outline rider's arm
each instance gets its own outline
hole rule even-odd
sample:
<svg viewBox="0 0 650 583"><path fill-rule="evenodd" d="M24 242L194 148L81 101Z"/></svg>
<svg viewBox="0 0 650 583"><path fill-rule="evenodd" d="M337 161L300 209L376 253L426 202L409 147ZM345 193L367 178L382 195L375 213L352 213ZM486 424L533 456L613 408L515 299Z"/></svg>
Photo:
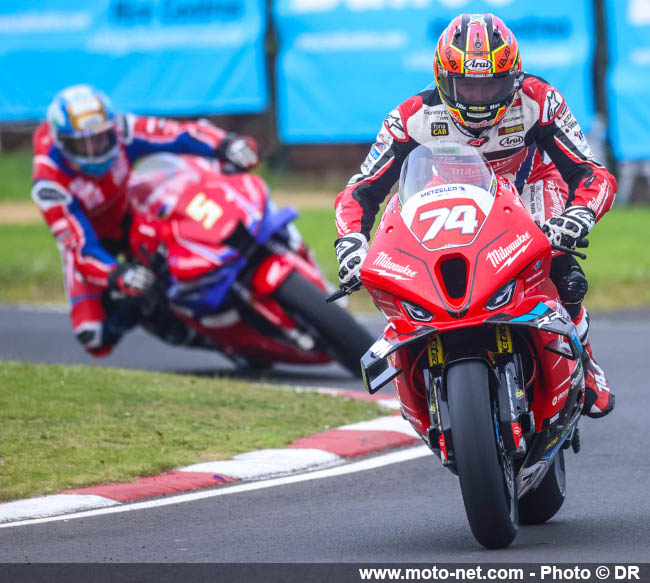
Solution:
<svg viewBox="0 0 650 583"><path fill-rule="evenodd" d="M132 163L142 156L163 152L196 155L207 157L215 157L221 160L231 160L229 148L235 141L240 140L239 136L224 131L206 120L180 122L164 118L126 114L124 117L123 134L127 155ZM249 138L245 138L246 142L250 143L252 148L256 150L256 144Z"/></svg>
<svg viewBox="0 0 650 583"><path fill-rule="evenodd" d="M66 188L56 181L38 178L34 181L31 193L33 199L41 211L62 252L68 254L72 257L75 270L89 283L103 288L108 287L108 276L115 268L117 264L116 259L104 250L79 201Z"/></svg>
<svg viewBox="0 0 650 583"><path fill-rule="evenodd" d="M597 221L612 207L617 189L616 179L596 159L587 142L578 122L574 117L561 94L552 87L535 78L529 78L524 81L523 89L529 96L534 96L540 107L540 114L537 141L542 150L548 154L569 187L569 195L567 207L582 206L592 210Z"/></svg>
<svg viewBox="0 0 650 583"><path fill-rule="evenodd" d="M351 178L347 186L338 196L335 203L336 226L339 237L352 233L362 233L368 240L380 205L398 180L403 161L418 144L408 134L408 119L422 107L422 98L417 96L410 99L391 112L384 121L375 142L361 167L361 172Z"/></svg>

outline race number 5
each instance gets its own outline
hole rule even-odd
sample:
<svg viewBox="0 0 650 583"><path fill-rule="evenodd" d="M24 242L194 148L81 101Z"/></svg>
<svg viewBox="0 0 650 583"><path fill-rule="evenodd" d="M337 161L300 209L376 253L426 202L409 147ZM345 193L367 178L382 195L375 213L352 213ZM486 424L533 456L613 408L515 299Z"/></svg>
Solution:
<svg viewBox="0 0 650 583"><path fill-rule="evenodd" d="M211 229L223 213L222 207L212 200L208 199L204 193L198 193L186 207L186 214L195 221L202 223L203 227L207 230Z"/></svg>
<svg viewBox="0 0 650 583"><path fill-rule="evenodd" d="M462 234L473 234L476 230L478 226L476 206L470 205L456 205L450 209L445 207L428 210L421 213L418 220L421 222L434 219L421 242L426 242L435 238L443 228L447 230L460 229Z"/></svg>

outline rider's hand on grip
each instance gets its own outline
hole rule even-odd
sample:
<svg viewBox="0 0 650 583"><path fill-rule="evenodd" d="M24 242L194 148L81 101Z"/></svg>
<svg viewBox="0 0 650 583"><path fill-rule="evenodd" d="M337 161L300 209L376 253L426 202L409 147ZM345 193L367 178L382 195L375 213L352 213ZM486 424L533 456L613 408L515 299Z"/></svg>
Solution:
<svg viewBox="0 0 650 583"><path fill-rule="evenodd" d="M582 206L574 206L568 208L558 217L554 217L545 222L541 227L552 245L557 245L571 249L574 249L584 238L588 234L595 223L595 213L589 208Z"/></svg>
<svg viewBox="0 0 650 583"><path fill-rule="evenodd" d="M256 141L251 138L239 137L229 139L225 149L225 156L228 161L237 167L242 170L247 170L257 166L259 162L259 158Z"/></svg>
<svg viewBox="0 0 650 583"><path fill-rule="evenodd" d="M113 270L108 277L109 288L128 296L144 296L154 283L155 277L152 271L142 265L127 263L121 263Z"/></svg>
<svg viewBox="0 0 650 583"><path fill-rule="evenodd" d="M349 287L360 282L359 275L362 264L368 252L369 248L368 242L365 236L360 233L350 233L338 239L335 243L336 254L340 265L339 274L339 279L341 286Z"/></svg>

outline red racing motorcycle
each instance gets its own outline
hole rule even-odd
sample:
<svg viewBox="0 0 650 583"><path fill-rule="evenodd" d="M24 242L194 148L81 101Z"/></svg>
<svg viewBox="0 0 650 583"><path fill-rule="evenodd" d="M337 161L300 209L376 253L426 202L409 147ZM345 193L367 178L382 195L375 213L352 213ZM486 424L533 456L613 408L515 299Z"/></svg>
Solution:
<svg viewBox="0 0 650 583"><path fill-rule="evenodd" d="M458 475L469 524L476 539L487 548L506 547L516 536L519 523L541 523L554 516L564 501L566 485L563 451L570 446L579 451L578 425L584 400L583 350L574 325L558 299L558 292L548 277L553 251L547 239L524 208L514 187L508 180L496 176L485 159L472 148L444 138L416 147L403 164L398 192L388 203L361 271L361 282L389 322L382 335L362 358L362 371L367 390L373 394L393 380L403 415L448 469ZM557 248L584 257L580 252ZM339 298L347 289L328 298Z"/></svg>
<svg viewBox="0 0 650 583"><path fill-rule="evenodd" d="M149 296L145 297L141 309L145 315L166 309L197 331L212 346L243 368L265 368L275 363L313 364L337 361L356 375L360 374L359 359L373 342L370 334L341 307L325 305L325 297L331 288L293 224L298 213L291 208L277 209L270 199L267 185L258 175L239 173L226 173L220 163L197 157L158 153L139 164L131 179L129 195L133 219L130 231L130 247L134 256L157 273L157 283Z"/></svg>

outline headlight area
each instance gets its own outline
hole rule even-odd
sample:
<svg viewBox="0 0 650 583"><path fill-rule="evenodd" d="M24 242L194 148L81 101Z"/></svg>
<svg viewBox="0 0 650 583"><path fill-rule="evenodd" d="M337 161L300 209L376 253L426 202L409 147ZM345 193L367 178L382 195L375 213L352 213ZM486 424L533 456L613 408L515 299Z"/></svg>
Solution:
<svg viewBox="0 0 650 583"><path fill-rule="evenodd" d="M513 299L517 284L517 279L512 279L504 285L491 296L485 304L485 308L488 310L493 311L502 307L510 303Z"/></svg>
<svg viewBox="0 0 650 583"><path fill-rule="evenodd" d="M407 300L401 299L401 304L404 310L409 317L414 321L429 322L433 320L433 315L429 311L415 303Z"/></svg>

